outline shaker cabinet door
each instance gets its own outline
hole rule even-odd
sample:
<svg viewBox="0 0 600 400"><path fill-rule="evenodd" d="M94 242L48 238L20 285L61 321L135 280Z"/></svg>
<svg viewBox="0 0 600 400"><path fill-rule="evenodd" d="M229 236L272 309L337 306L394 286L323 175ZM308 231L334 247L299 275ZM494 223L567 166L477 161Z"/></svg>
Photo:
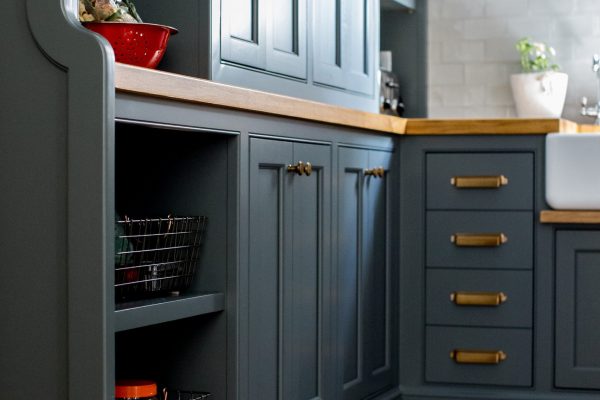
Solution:
<svg viewBox="0 0 600 400"><path fill-rule="evenodd" d="M261 0L261 4L265 4L266 12L266 38L267 44L266 55L267 71L302 79L307 79L307 0Z"/></svg>
<svg viewBox="0 0 600 400"><path fill-rule="evenodd" d="M329 381L325 367L328 349L324 344L330 330L328 312L330 240L329 219L330 197L330 149L326 146L253 138L250 142L250 177L248 294L247 314L248 328L248 398L270 400L282 399L299 400L326 399L324 393ZM301 174L288 170L288 166L297 164L311 162L312 171Z"/></svg>
<svg viewBox="0 0 600 400"><path fill-rule="evenodd" d="M391 276L389 224L391 157L388 152L346 148L341 148L339 152L338 182L337 275L337 333L338 387L345 399L361 399L392 386L395 382L394 317L396 303L393 299L395 291ZM375 175L380 167L385 171L383 175Z"/></svg>
<svg viewBox="0 0 600 400"><path fill-rule="evenodd" d="M221 5L221 60L236 63L260 69L264 69L266 65L266 32L265 27L266 13L259 0L222 0Z"/></svg>
<svg viewBox="0 0 600 400"><path fill-rule="evenodd" d="M583 389L600 389L600 346L598 346L598 332L600 332L600 302L598 294L598 284L600 280L600 231L557 231L556 236L556 318L555 331L556 337L555 348L555 382L557 387Z"/></svg>

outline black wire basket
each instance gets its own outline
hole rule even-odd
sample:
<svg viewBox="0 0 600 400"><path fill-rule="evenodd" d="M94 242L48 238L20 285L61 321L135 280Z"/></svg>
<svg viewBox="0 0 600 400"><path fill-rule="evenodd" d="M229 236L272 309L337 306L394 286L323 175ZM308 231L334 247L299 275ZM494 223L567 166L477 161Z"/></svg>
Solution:
<svg viewBox="0 0 600 400"><path fill-rule="evenodd" d="M140 298L168 293L175 294L188 288L193 280L199 255L199 249L202 242L208 218L203 216L185 217L172 217L162 218L132 219L126 218L116 221L115 244L115 296L118 301Z"/></svg>
<svg viewBox="0 0 600 400"><path fill-rule="evenodd" d="M207 392L183 391L177 390L172 391L168 391L168 396L163 396L163 400L165 397L169 400L207 400L212 399L212 395Z"/></svg>

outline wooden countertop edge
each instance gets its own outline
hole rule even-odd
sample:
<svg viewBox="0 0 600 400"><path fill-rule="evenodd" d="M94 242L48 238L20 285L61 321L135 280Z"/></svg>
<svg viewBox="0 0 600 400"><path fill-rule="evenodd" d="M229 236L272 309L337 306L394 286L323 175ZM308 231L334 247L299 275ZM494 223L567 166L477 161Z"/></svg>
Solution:
<svg viewBox="0 0 600 400"><path fill-rule="evenodd" d="M567 210L544 210L540 212L540 222L550 224L600 224L600 211Z"/></svg>
<svg viewBox="0 0 600 400"><path fill-rule="evenodd" d="M561 119L536 119L507 118L503 119L407 119L406 135L470 135L493 134L517 135L530 134L546 134L556 132L578 132L578 125L572 121Z"/></svg>
<svg viewBox="0 0 600 400"><path fill-rule="evenodd" d="M227 85L207 80L117 63L115 63L115 85L117 92L121 92L220 107L319 122L381 132L397 134L403 134L406 126L406 119L391 116L365 112L331 105Z"/></svg>
<svg viewBox="0 0 600 400"><path fill-rule="evenodd" d="M413 135L518 135L537 134L541 135L557 132L600 132L599 126L579 124L565 119L527 119L517 118L495 119L408 119L356 110L337 106L223 84L208 80L178 74L115 63L115 89L119 92L232 109L338 125L385 133Z"/></svg>

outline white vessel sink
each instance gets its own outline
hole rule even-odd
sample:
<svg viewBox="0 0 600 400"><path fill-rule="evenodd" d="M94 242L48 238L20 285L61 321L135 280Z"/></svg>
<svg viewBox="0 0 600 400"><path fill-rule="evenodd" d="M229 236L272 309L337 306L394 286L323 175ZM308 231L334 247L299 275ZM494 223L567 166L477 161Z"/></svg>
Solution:
<svg viewBox="0 0 600 400"><path fill-rule="evenodd" d="M587 210L594 209L600 209L600 134L596 133L586 134L576 134L563 133L559 134L549 134L546 138L546 156L545 179L546 202L554 209Z"/></svg>

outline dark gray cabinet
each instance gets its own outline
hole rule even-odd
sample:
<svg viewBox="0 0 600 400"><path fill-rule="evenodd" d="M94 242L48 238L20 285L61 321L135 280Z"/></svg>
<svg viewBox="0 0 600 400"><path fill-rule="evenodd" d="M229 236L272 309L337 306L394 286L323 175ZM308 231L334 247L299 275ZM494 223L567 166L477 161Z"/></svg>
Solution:
<svg viewBox="0 0 600 400"><path fill-rule="evenodd" d="M600 302L598 286L600 282L600 231L556 231L556 309L555 332L556 336L555 349L555 382L557 387L583 389L600 389L600 349L598 338L600 330Z"/></svg>
<svg viewBox="0 0 600 400"><path fill-rule="evenodd" d="M376 64L373 63L373 50L377 45L376 33L378 29L375 21L379 14L375 8L375 2L370 0L331 0L329 1L314 1L314 9L313 58L314 82L321 84L328 85L366 94L372 94L374 90L373 79L375 75Z"/></svg>
<svg viewBox="0 0 600 400"><path fill-rule="evenodd" d="M221 4L221 57L223 61L235 63L254 68L302 79L306 79L307 66L306 43L307 4L305 0L223 0Z"/></svg>
<svg viewBox="0 0 600 400"><path fill-rule="evenodd" d="M241 398L254 399L294 399L303 400L328 398L326 391L328 384L326 366L331 362L327 360L330 310L330 200L331 155L329 146L258 138L250 138L249 253L247 302L244 306L247 312L248 336L244 339L248 346L248 390ZM311 163L312 173L291 170L298 167L300 163Z"/></svg>
<svg viewBox="0 0 600 400"><path fill-rule="evenodd" d="M390 152L341 147L339 151L338 175L337 230L337 312L338 390L342 392L342 399L360 399L392 387L397 381L396 321L397 305L391 250L393 246L391 233L393 225L391 209L393 202L393 172Z"/></svg>

